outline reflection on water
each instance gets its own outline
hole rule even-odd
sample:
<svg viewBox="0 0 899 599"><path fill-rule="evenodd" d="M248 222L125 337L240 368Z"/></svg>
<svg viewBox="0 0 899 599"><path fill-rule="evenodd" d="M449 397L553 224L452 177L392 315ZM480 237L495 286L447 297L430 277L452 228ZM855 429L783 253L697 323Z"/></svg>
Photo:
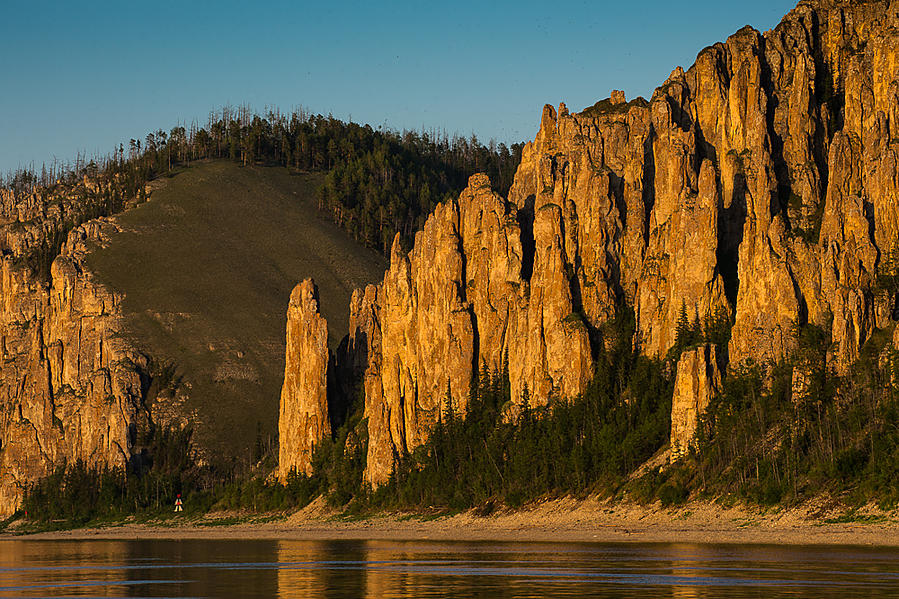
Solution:
<svg viewBox="0 0 899 599"><path fill-rule="evenodd" d="M671 589L671 596L676 599L698 599L702 596L698 585L692 579L696 578L703 564L703 558L697 554L702 548L694 545L672 544L669 548L672 567L672 575L678 578L690 580L689 584L674 584ZM712 556L706 556L707 559Z"/></svg>
<svg viewBox="0 0 899 599"><path fill-rule="evenodd" d="M492 597L672 597L676 599L766 597L899 597L899 551L891 549L670 544L593 544L479 543L368 541L48 541L0 540L0 597L74 596L131 597Z"/></svg>

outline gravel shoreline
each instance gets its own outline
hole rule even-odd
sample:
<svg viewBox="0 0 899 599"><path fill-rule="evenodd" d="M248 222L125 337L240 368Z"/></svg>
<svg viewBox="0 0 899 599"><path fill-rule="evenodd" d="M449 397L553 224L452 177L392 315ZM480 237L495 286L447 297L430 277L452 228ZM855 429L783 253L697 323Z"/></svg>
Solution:
<svg viewBox="0 0 899 599"><path fill-rule="evenodd" d="M727 507L705 502L693 502L673 509L593 499L577 500L568 498L543 502L517 510L503 510L488 516L481 516L471 511L451 516L431 517L412 514L390 514L349 521L316 502L292 515L264 522L251 521L232 524L217 523L235 520L235 514L214 514L175 525L170 520L157 523L120 525L28 534L6 533L0 536L3 540L170 539L221 539L323 541L336 540L400 540L521 542L688 543L899 546L899 513L879 511L872 506L851 510L814 503L790 510L763 510L738 506Z"/></svg>

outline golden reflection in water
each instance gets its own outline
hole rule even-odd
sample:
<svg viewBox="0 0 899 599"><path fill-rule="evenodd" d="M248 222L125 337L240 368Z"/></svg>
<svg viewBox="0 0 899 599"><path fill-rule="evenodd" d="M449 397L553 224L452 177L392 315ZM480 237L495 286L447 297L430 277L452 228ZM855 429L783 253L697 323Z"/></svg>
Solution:
<svg viewBox="0 0 899 599"><path fill-rule="evenodd" d="M61 589L58 585L62 582L68 585L84 582L85 587L65 586L65 593L76 593L83 589L95 595L100 588L104 594L123 596L128 593L128 585L118 583L129 581L130 572L121 566L129 560L129 547L126 541L94 541L36 542L14 541L0 544L0 587L7 589L11 587L26 587L25 592L32 592L42 595L53 595Z"/></svg>
<svg viewBox="0 0 899 599"><path fill-rule="evenodd" d="M669 547L671 558L671 576L686 578L697 578L705 575L702 569L707 563L702 557L703 550L700 546L689 544L674 544ZM675 584L670 591L673 599L701 599L706 596L701 586L686 584L679 585Z"/></svg>
<svg viewBox="0 0 899 599"><path fill-rule="evenodd" d="M438 581L439 576L432 573L425 573L409 564L414 560L422 560L421 546L406 547L393 541L278 541L278 559L280 566L278 573L278 593L280 597L359 597L377 599L384 597L413 598L420 596L422 585L432 585L436 588L445 588L445 582Z"/></svg>
<svg viewBox="0 0 899 599"><path fill-rule="evenodd" d="M278 541L277 560L279 564L278 577L278 596L286 598L291 597L320 597L325 596L327 588L327 578L325 569L319 568L306 567L306 564L332 559L333 557L327 541L317 542L302 541L304 542Z"/></svg>
<svg viewBox="0 0 899 599"><path fill-rule="evenodd" d="M420 574L416 575L412 569L398 568L398 564L416 559L416 555L398 545L394 542L386 541L370 541L368 545L364 598L373 599L388 596L402 598L416 597L415 590L420 588L424 582ZM421 559L422 553L417 553L417 559Z"/></svg>

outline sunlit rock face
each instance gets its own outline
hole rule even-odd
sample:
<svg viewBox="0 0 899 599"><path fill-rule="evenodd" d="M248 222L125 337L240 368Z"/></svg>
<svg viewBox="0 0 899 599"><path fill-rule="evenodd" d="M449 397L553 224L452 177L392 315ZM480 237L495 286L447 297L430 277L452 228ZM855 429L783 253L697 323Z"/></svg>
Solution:
<svg viewBox="0 0 899 599"><path fill-rule="evenodd" d="M284 483L292 470L298 473L312 474L312 449L330 433L327 397L327 379L329 356L327 341L327 321L320 315L318 296L314 281L306 279L294 288L291 295L287 313L287 345L284 381L281 394L279 418L279 477Z"/></svg>
<svg viewBox="0 0 899 599"><path fill-rule="evenodd" d="M8 254L4 255L0 269L0 394L0 514L10 514L16 510L28 485L51 471L57 465L82 460L88 464L124 467L131 458L136 428L148 420L143 404L143 381L147 360L123 339L122 297L95 281L83 263L87 242L101 243L115 224L100 220L85 223L71 231L60 253L52 262L49 282L41 281L33 270L17 257L15 248L24 251L42 238L38 232L34 239L16 241L16 233L7 231ZM20 222L4 225L4 229L22 229Z"/></svg>
<svg viewBox="0 0 899 599"><path fill-rule="evenodd" d="M546 205L528 225L534 237L530 256L525 256L517 210L493 192L485 175L474 175L458 200L439 206L417 236L413 250L406 255L395 242L389 270L380 286L367 289L362 300L354 300L351 321L362 323L369 366L365 375L365 407L369 437L366 481L376 486L388 478L397 457L422 443L442 413L449 409L461 414L466 410L472 376L481 364L497 373L507 366L516 398L527 388L535 402L546 402L551 395L572 396L583 391L593 369L587 328L575 310L569 282L565 273L559 210ZM523 258L532 260L524 273Z"/></svg>
<svg viewBox="0 0 899 599"><path fill-rule="evenodd" d="M593 373L593 359L603 342L604 324L623 309L632 309L636 318L635 346L647 356L665 358L675 343L679 318L701 323L718 317L733 323L729 344L714 349L716 369L745 363L768 364L787 358L796 346L796 332L809 323L830 331L835 345L829 358L835 369L845 372L875 328L891 326L896 317L896 299L876 288L875 274L899 243L899 6L896 2L801 1L776 28L763 34L746 26L725 41L703 49L690 69L676 68L649 100L627 101L622 92L577 114L564 105L544 107L536 138L526 146L508 198L496 196L484 175L474 175L459 198L437 207L407 254L396 243L382 284L357 293L352 309L356 369L363 378L369 437L366 480L376 486L387 479L398 456L423 443L443 409L465 410L471 377L484 364L491 370L508 372L515 402L527 391L536 404L581 393ZM718 369L695 386L679 386L681 405L699 406L715 387ZM698 373L703 365L684 354L681 368Z"/></svg>
<svg viewBox="0 0 899 599"><path fill-rule="evenodd" d="M672 402L670 447L672 459L676 459L684 455L691 447L701 417L706 410L715 394L721 389L721 373L719 367L717 347L713 344L704 344L697 347L684 351L678 361Z"/></svg>

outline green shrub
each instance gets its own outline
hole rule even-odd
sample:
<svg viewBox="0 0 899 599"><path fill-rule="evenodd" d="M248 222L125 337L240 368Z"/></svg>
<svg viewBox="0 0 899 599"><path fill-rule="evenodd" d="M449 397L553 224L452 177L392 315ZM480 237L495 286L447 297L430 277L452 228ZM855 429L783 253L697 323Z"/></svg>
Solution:
<svg viewBox="0 0 899 599"><path fill-rule="evenodd" d="M684 485L679 483L669 482L662 485L658 491L658 497L663 507L669 507L679 505L685 503L689 496L689 489Z"/></svg>

